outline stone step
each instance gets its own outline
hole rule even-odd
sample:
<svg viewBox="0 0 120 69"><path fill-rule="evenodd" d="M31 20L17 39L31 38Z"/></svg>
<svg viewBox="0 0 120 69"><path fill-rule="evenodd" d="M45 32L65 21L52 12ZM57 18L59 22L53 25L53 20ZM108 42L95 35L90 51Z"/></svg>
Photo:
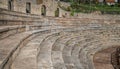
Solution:
<svg viewBox="0 0 120 69"><path fill-rule="evenodd" d="M0 52L1 57L0 62L0 69L4 69L2 68L6 69L10 69L9 68L11 64L14 60L20 51L22 47L24 47L26 43L30 40L35 36L38 34L42 33L51 32L55 31L56 32L60 30L58 29L59 30L53 29L55 30L40 30L30 31L26 32L13 35L7 38L0 41L0 46L1 44L0 48L1 54Z"/></svg>
<svg viewBox="0 0 120 69"><path fill-rule="evenodd" d="M50 30L44 29L31 31L17 34L15 34L15 36L12 35L6 39L0 40L0 44L4 46L0 46L0 54L2 59L0 63L1 63L1 68L8 69L28 69L94 69L93 54L98 51L102 48L108 47L106 42L109 36L107 38L103 38L101 37L105 35L100 35L100 38L98 34L93 34L93 32L87 31L82 31L79 29L65 28L59 29L51 28ZM103 59L105 54L104 52L104 55L101 55ZM8 61L6 60L9 60L7 64L6 65L4 64ZM100 64L100 60L96 63ZM6 41L8 43L3 43ZM104 64L106 62L105 60ZM10 59L8 58L11 57ZM55 30L52 30L53 29ZM42 31L44 32L41 32ZM34 34L36 35L33 35ZM5 65L5 68L4 66Z"/></svg>
<svg viewBox="0 0 120 69"><path fill-rule="evenodd" d="M70 36L74 36L70 33L67 33L67 34L63 36L58 39L57 40L54 44L52 48L52 60L54 69L66 69L63 58L62 57L62 51L64 47L66 42L73 37Z"/></svg>
<svg viewBox="0 0 120 69"><path fill-rule="evenodd" d="M88 60L87 64L88 62L88 66L90 69L94 69L94 64L93 60L94 62L94 57L95 51L100 50L102 48L102 44L100 43L94 45L93 46L92 44L93 48L89 49L87 53L86 52L87 62Z"/></svg>
<svg viewBox="0 0 120 69"><path fill-rule="evenodd" d="M103 66L101 65L97 66L99 65L96 66L96 63L100 64L107 64L106 67L107 65L108 69L111 64L110 60L111 62L110 58L111 60L111 52L113 52L113 50L108 50L110 51L106 50L104 51L101 50L103 50L107 48L112 48L113 47L112 44L114 43L109 43L109 45L106 44L108 43L101 40L103 42L99 42L101 43L99 46L99 44L90 49L88 53L87 52L88 55L86 56L90 58L88 59L89 61L89 68L91 66L92 67L94 64L96 68L98 66L99 69L99 67L102 68L99 66ZM98 52L99 52L99 51L103 51L100 53L102 55L98 57L96 57L96 54ZM96 62L96 58L98 59ZM113 46L116 47L118 46ZM105 56L105 54L106 54L106 55ZM104 58L103 59L103 57L104 57ZM93 60L93 58L94 58L94 59ZM93 63L93 61L94 61L94 62ZM106 61L108 62L105 62ZM101 63L101 62L102 62L103 63ZM91 68L91 69L92 69L93 68Z"/></svg>
<svg viewBox="0 0 120 69"><path fill-rule="evenodd" d="M90 43L95 41L92 36L92 38L87 38L89 37L86 38L83 40L77 43L79 44L75 45L79 47L78 51L79 50L78 58L81 66L81 69L86 69L84 67L88 66L84 63L86 57L82 55L84 54L81 53L82 49L84 49L87 45L88 47ZM92 40L94 41L91 41Z"/></svg>
<svg viewBox="0 0 120 69"><path fill-rule="evenodd" d="M53 66L51 58L52 46L59 37L63 35L59 34L61 33L57 33L46 37L42 42L40 45L40 51L38 57L38 69L53 69Z"/></svg>
<svg viewBox="0 0 120 69"><path fill-rule="evenodd" d="M76 43L78 43L78 42L81 43L82 46L82 43L84 43L86 40L88 41L88 40L90 40L90 38L85 38L85 37L78 37L79 38L73 39L73 40L70 40L70 42L68 44L69 47L68 47L68 50L65 51L68 52L66 55L68 55L69 54L69 57L72 57L73 61L72 63L74 63L75 66L76 66L77 69L82 69L81 63L80 65L79 58L78 57L79 57L80 46L76 45ZM70 46L72 47L70 48ZM69 60L66 58L67 60ZM70 52L72 52L70 53ZM67 45L66 45L67 46ZM68 51L69 51L69 52ZM71 59L70 60L71 60Z"/></svg>
<svg viewBox="0 0 120 69"><path fill-rule="evenodd" d="M89 59L91 58L87 56L88 54L86 53L90 52L91 47L92 48L96 48L93 46L97 46L101 45L101 43L96 41L93 42L92 41L90 45L89 43L89 46L83 49L82 50L80 54L80 55L84 56L84 58L83 56L84 60L85 61L81 62L85 64L84 68L87 68L94 69L92 68L93 66L94 65L88 63L92 61L88 60ZM92 57L92 59L93 59L93 58ZM81 60L82 60L82 59L81 58Z"/></svg>
<svg viewBox="0 0 120 69"><path fill-rule="evenodd" d="M78 38L74 38L72 41L71 39L72 43L71 41L69 45L72 45L71 56L73 60L73 62L76 68L79 69L81 68L81 65L78 58L80 47L75 44L78 44L78 42L85 40L84 37L76 37Z"/></svg>
<svg viewBox="0 0 120 69"><path fill-rule="evenodd" d="M68 69L77 69L77 68L74 62L74 60L75 62L74 57L72 57L72 51L75 43L81 40L82 39L84 38L80 37L80 35L75 37L74 37L67 41L62 52L63 57L65 64L67 68Z"/></svg>
<svg viewBox="0 0 120 69"><path fill-rule="evenodd" d="M1 50L0 57L1 57L0 62L0 69L3 69L6 62L7 63L9 61L11 57L13 58L15 58L11 56L13 56L13 54L16 50L17 48L18 50L18 45L19 47L20 43L23 43L21 42L28 38L28 36L29 36L33 33L29 34L31 33L19 33L21 34L17 34L9 37L0 41L0 52ZM11 58L11 60L12 60L12 59ZM6 65L7 65L8 64L6 64Z"/></svg>
<svg viewBox="0 0 120 69"><path fill-rule="evenodd" d="M55 32L50 32L52 33L46 33L42 34L42 33L38 35L30 41L28 42L30 43L26 43L28 44L24 46L21 50L19 54L16 58L12 65L11 64L11 69L37 69L37 57L39 50L39 46L40 44L44 39L46 37L49 35L53 34Z"/></svg>
<svg viewBox="0 0 120 69"><path fill-rule="evenodd" d="M25 32L25 26L0 26L0 40L8 37L9 36L22 32Z"/></svg>
<svg viewBox="0 0 120 69"><path fill-rule="evenodd" d="M69 57L71 58L71 56L69 56L71 54L71 49L72 49L72 47L70 48L68 46L69 50L64 50L64 47L66 47L64 46L66 42L70 40L70 38L68 38L68 40L67 39L66 37L65 39L64 38L62 39L61 37L61 40L58 39L56 42L56 43L55 43L56 45L53 45L53 48L52 48L53 51L52 53L54 53L52 57L55 57L53 58L53 62L55 62L56 61L55 65L57 65L56 69L58 67L59 68L58 65L60 65L60 63L61 63L61 66L62 64L64 65L64 61L66 61L66 60L63 61L63 59L67 59L69 63L72 59L68 60L68 58L64 58L62 59L61 57L63 55L63 53L61 54L61 51L63 51L63 50L69 53L66 53L66 54L64 53L65 55L68 55ZM71 68L71 66L69 66L69 65L75 65L70 63L70 64L68 64L66 63L66 67L67 67L67 69L70 69ZM61 59L62 62L60 62L60 60L58 61L55 60L55 58L58 60L58 59ZM72 46L74 46L74 43L71 43ZM57 57L56 54L60 54ZM91 39L86 39L87 41ZM71 38L75 38L75 37L71 37ZM63 50L61 50L61 46ZM68 37L70 37L69 34ZM67 40L67 41L64 41L64 40ZM60 43L61 45L58 44ZM84 41L85 39L83 39ZM61 42L63 42L61 43ZM64 45L63 44L64 43ZM64 40L63 40L64 39ZM72 44L73 44L73 45ZM69 55L68 54L69 54ZM68 65L68 66L67 66Z"/></svg>
<svg viewBox="0 0 120 69"><path fill-rule="evenodd" d="M73 54L71 54L74 61L73 62L77 69L83 69L80 67L82 67L79 61L79 57L78 59L79 55L79 53L80 47L76 44L78 43L76 43L73 48L72 53Z"/></svg>
<svg viewBox="0 0 120 69"><path fill-rule="evenodd" d="M84 61L84 64L85 62L87 63L85 65L88 65L88 67L89 69L93 69L94 68L94 64L93 64L93 55L97 49L99 50L101 49L101 46L104 46L104 45L102 45L103 43L99 42L102 41L105 42L102 40L99 39L99 37L97 39L95 39L95 42L92 42L88 44L89 45L82 49L81 54L82 54L82 56L84 56L85 59L84 60L86 60L86 61ZM96 40L97 40L97 41ZM82 59L81 60L82 60ZM84 67L85 67L85 66Z"/></svg>

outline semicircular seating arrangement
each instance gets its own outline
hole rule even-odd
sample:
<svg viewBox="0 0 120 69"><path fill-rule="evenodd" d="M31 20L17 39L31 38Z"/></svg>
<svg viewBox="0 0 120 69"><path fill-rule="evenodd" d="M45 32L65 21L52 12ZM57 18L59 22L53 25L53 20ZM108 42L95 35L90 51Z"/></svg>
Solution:
<svg viewBox="0 0 120 69"><path fill-rule="evenodd" d="M74 18L54 18L52 19L48 17L38 18L40 17L34 18L34 17L28 20L34 19L33 22L29 23L23 22L23 24L19 25L15 25L14 23L10 23L14 25L8 25L8 24L0 26L0 69L114 69L110 61L111 61L111 53L113 53L116 48L120 45L120 27L119 23L112 23L106 24L108 23L101 23L103 22L107 22L103 19L96 19ZM85 21L88 20L90 21Z"/></svg>

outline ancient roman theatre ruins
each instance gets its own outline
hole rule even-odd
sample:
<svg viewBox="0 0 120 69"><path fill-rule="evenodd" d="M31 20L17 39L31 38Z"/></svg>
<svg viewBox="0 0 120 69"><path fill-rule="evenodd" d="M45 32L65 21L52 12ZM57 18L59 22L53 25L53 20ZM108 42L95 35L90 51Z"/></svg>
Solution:
<svg viewBox="0 0 120 69"><path fill-rule="evenodd" d="M114 69L112 64L111 64L113 57L112 59L112 55L116 55L115 54L116 49L120 47L120 15L111 15L105 14L107 15L91 14L75 14L75 16L70 16L70 13L61 9L58 5L59 1L55 0L0 0L0 69ZM61 5L66 6L70 5L67 3L61 2ZM56 10L59 14L55 16L55 12Z"/></svg>

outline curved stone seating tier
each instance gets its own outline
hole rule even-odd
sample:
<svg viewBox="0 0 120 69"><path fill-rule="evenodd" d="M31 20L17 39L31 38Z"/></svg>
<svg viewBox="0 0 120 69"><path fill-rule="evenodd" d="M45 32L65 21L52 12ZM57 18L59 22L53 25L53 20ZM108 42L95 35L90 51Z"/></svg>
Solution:
<svg viewBox="0 0 120 69"><path fill-rule="evenodd" d="M60 37L54 44L52 48L52 57L53 65L54 69L62 69L60 68L65 69L68 67L65 67L66 65L64 62L62 55L62 52L64 48L66 42L71 39L77 36L78 35L80 35L78 32L76 36L76 33L75 35L71 33L67 33L67 35Z"/></svg>
<svg viewBox="0 0 120 69"><path fill-rule="evenodd" d="M84 69L88 69L89 68L87 62L90 62L86 60L88 59L86 56L86 52L87 52L86 48L81 48L80 52L79 53L79 59L81 64ZM87 45L90 46L93 44L91 43L98 43L95 41L91 41L93 42L88 43L90 42L86 43L86 45L82 45L86 47Z"/></svg>
<svg viewBox="0 0 120 69"><path fill-rule="evenodd" d="M10 59L13 54L18 47L18 46L24 39L25 37L26 39L29 34L27 33L20 33L22 34L17 34L9 37L0 41L0 45L1 51L0 49L1 53L0 55L1 55L0 63L1 61L0 66L0 68L3 69L4 66L8 64L4 64L7 62L13 60L11 59ZM21 40L22 40L22 41L21 42Z"/></svg>
<svg viewBox="0 0 120 69"><path fill-rule="evenodd" d="M15 25L13 26L0 26L0 40L12 35L16 35L15 34L24 32L32 30L38 30L39 28L39 26L33 26L32 25L33 29L29 29L29 27L27 30L27 27L23 25L17 26L19 25Z"/></svg>
<svg viewBox="0 0 120 69"><path fill-rule="evenodd" d="M35 31L30 31L26 32L13 35L12 35L7 38L0 41L0 47L1 51L0 56L1 54L0 64L0 68L3 69L9 69L11 64L19 53L19 52L23 46L25 46L27 42L33 38L39 33L54 32L51 30L37 30ZM52 29L55 31L58 31L54 29Z"/></svg>
<svg viewBox="0 0 120 69"><path fill-rule="evenodd" d="M71 39L71 37L67 35L71 33L67 33L66 35L62 36L56 40L56 41L52 47L52 55L51 53L52 57L51 55L54 69L62 69L60 68L65 69L66 69L63 58L62 57L62 51L64 47L67 40ZM71 34L71 36L72 36L72 35Z"/></svg>
<svg viewBox="0 0 120 69"><path fill-rule="evenodd" d="M41 68L52 69L53 69L53 64L51 60L52 59L51 54L52 56L51 51L52 53L52 47L55 42L55 40L56 42L58 38L64 35L63 33L58 33L60 34L55 34L51 36L53 37L49 36L51 37L46 37L48 38L44 40L42 44L41 42L41 47L40 52L38 58L39 58L38 62L39 60L38 65L38 67L41 69ZM56 36L57 36L57 37L56 38ZM50 39L51 38L53 39ZM48 41L49 41L49 42L48 43ZM47 42L47 43L46 44L46 42ZM42 58L44 59L41 59Z"/></svg>
<svg viewBox="0 0 120 69"><path fill-rule="evenodd" d="M82 18L55 18L55 21L59 24L66 27L80 27L84 26L88 28L94 27L92 28L98 29L100 28L101 30L101 27L108 28L112 29L110 28L115 26L118 27L119 27L120 20L119 19L114 17L114 20L110 18L111 19L107 18L109 19L105 18L91 18L93 17L89 18L84 18L80 17Z"/></svg>
<svg viewBox="0 0 120 69"><path fill-rule="evenodd" d="M12 35L23 32L35 30L40 30L38 29L43 30L54 29L58 28L62 28L64 27L57 26L53 26L49 25L51 26L44 25L46 26L36 25L15 25L11 26L0 26L0 40L5 38L11 35Z"/></svg>
<svg viewBox="0 0 120 69"><path fill-rule="evenodd" d="M73 53L75 55L73 52L74 46L76 43L82 40L84 40L84 36L83 38L80 34L80 36L78 36L67 41L64 48L62 54L63 52L63 57L65 64L67 68L68 69L78 69L79 67L75 64L77 63L80 67L79 62L78 64L76 60L79 58L75 59L77 58L74 58ZM78 54L77 53L77 55L78 55Z"/></svg>
<svg viewBox="0 0 120 69"><path fill-rule="evenodd" d="M104 56L112 53L108 52L109 53L103 52L99 53L96 57L97 52L98 52L107 48L120 45L120 31L119 18L116 18L112 20L112 17L108 18L86 18L56 18L48 17L42 18L37 15L28 15L20 13L14 12L10 12L9 14L7 10L2 10L0 9L0 37L0 69L102 69L101 65L104 67L103 69L105 69L105 66L105 65L112 68L110 63L109 61L111 60L106 59L109 56ZM99 56L101 59L97 60ZM104 59L102 59L102 58L106 58Z"/></svg>
<svg viewBox="0 0 120 69"><path fill-rule="evenodd" d="M101 51L101 50L103 51L104 49L106 49L106 48L118 47L114 45L118 45L119 43L115 43L113 42L113 43L110 43L108 44L107 43L106 44L102 42L102 43L101 43L93 47L93 48L90 49L90 50L88 51L88 53L87 53L87 57L90 62L88 63L89 64L90 69L93 69L94 68L94 69L101 69L102 68L103 69L109 68L109 69L115 69L112 67L112 64L110 62L111 61L111 55L112 53L111 53L113 51L111 50L111 52L108 53L105 53L104 52L100 54L100 57L98 56L97 57L99 57L98 60L96 61L96 59L93 59L93 58L96 58L94 57L95 55L94 55L97 52ZM93 63L94 60L95 62ZM108 57L108 55L110 56ZM104 58L102 56L104 56ZM93 67L95 65L95 67ZM99 60L101 60L99 61ZM106 54L106 55L105 54ZM99 59L100 58L100 59ZM98 61L98 62L97 62ZM102 62L102 63L101 62Z"/></svg>
<svg viewBox="0 0 120 69"><path fill-rule="evenodd" d="M87 58L85 59L87 64L85 65L88 65L89 69L94 69L93 56L94 53L98 51L107 47L109 47L113 45L114 45L114 43L110 43L108 42L109 45L106 44L108 43L104 43L104 40L100 40L103 42L97 41L99 42L94 43L95 45L88 44L91 45L84 50L83 48L84 51L82 52L85 53L81 55L84 55L85 54ZM103 67L106 69L107 66L108 68L112 65L111 64L107 64L109 65L106 65L106 67ZM103 52L101 55L102 56L102 54L105 55ZM111 57L107 58L110 59L110 58ZM98 66L101 67L101 65ZM103 65L105 64L104 62ZM116 42L115 44L117 44ZM103 57L101 57L101 58L102 58ZM97 69L98 69L98 68L97 67ZM104 68L102 68L102 69L103 69ZM112 67L112 69L113 69L113 68Z"/></svg>
<svg viewBox="0 0 120 69"><path fill-rule="evenodd" d="M25 32L26 28L25 30L25 26L0 26L0 39L3 39L11 35L13 35L21 32Z"/></svg>
<svg viewBox="0 0 120 69"><path fill-rule="evenodd" d="M20 67L19 63L21 63L21 64L23 63L24 66L24 61L22 61L22 60L25 60L25 59L20 59L21 55L22 57L27 59L27 58L29 59L30 57L28 55L24 57L24 54L23 53L24 53L24 48L28 48L28 49L25 49L25 51L29 49L29 47L31 47L31 46L28 47L26 46L23 47L23 52L22 53L19 53L18 57L15 59L15 62L12 64L11 68L15 69L18 68L18 69L22 67ZM41 36L41 38L43 38L43 36L45 37L45 35ZM25 66L25 67L23 66L25 69L27 68L27 66ZM28 51L28 54L32 52ZM34 59L36 59L36 56L34 56ZM37 49L39 53L39 48ZM21 62L17 62L21 60ZM55 30L56 32L57 30ZM53 32L53 31L50 31ZM45 34L48 35L48 34ZM42 39L41 40L42 41ZM40 51L41 52L41 50ZM19 56L20 55L20 57ZM26 63L28 63L26 62ZM19 66L17 67L17 66ZM43 32L44 32L44 31ZM57 34L58 34L58 33ZM38 35L37 35L38 36ZM52 36L52 35L51 35ZM39 39L40 40L40 39ZM44 41L44 40L43 40ZM29 44L29 43L28 43ZM33 48L33 47L32 47ZM40 48L41 49L41 48ZM35 49L34 50L35 50ZM22 51L22 50L21 50ZM31 50L32 51L32 50ZM44 51L44 50L43 51ZM38 56L39 56L39 55ZM28 57L27 56L28 56ZM39 64L39 63L38 63ZM29 67L29 66L28 67Z"/></svg>
<svg viewBox="0 0 120 69"><path fill-rule="evenodd" d="M79 48L77 48L78 49L78 51L74 51L74 48L73 49L74 52L72 52L73 54L72 55L74 59L77 59L77 63L76 66L77 66L77 69L79 67L80 69L83 69L84 67L82 67L82 63L81 62L79 62L81 60L81 61L85 61L84 58L82 58L83 56L80 55L79 53L81 51L82 46L84 46L87 45L87 42L86 43L84 43L87 39L90 39L90 38L87 38L87 39L85 38L79 42L77 43L81 43L76 45L76 44L74 45L75 47L79 47ZM76 52L77 52L77 55ZM75 52L75 53L74 52ZM78 65L79 64L79 65Z"/></svg>
<svg viewBox="0 0 120 69"><path fill-rule="evenodd" d="M102 49L104 49L110 47L115 44L119 44L119 30L117 30L113 32L107 32L110 30L88 30L83 30L79 28L57 28L57 30L55 26L55 28L51 28L50 30L44 29L25 32L21 33L17 33L6 38L1 40L0 41L1 47L0 45L1 53L0 55L2 56L0 61L1 61L0 67L6 69L28 69L26 68L33 69L40 69L44 68L49 69L93 69L94 67L93 58L93 54L98 51ZM100 33L103 32L104 31L104 33ZM15 28L10 28L13 29ZM5 43L6 42L8 43ZM111 43L112 42L114 43Z"/></svg>
<svg viewBox="0 0 120 69"><path fill-rule="evenodd" d="M37 35L37 36L30 41L29 42L29 43L24 46L21 50L19 54L16 58L11 67L11 69L27 69L28 68L35 69L39 68L37 66L38 64L37 63L38 61L37 60L38 58L37 57L40 50L40 46L39 48L41 42L48 36L52 35L54 32L50 33L46 33Z"/></svg>
<svg viewBox="0 0 120 69"><path fill-rule="evenodd" d="M73 67L73 69L75 68L75 69L80 69L81 68L81 65L78 58L79 55L79 49L81 47L77 46L78 47L77 50L75 50L75 47L78 42L86 40L84 37L81 36L76 37L70 40L66 43L67 48L64 49L65 50L67 49L67 51L65 51L66 54L68 55L63 54L66 56L69 57L70 59L67 59L67 60L70 60L70 61L65 62L68 68L68 69L71 67L72 68ZM63 51L63 53L65 52ZM65 60L65 57L64 60ZM72 65L74 65L72 66ZM63 56L64 57L64 56ZM71 60L70 59L71 59ZM70 62L71 61L71 62Z"/></svg>
<svg viewBox="0 0 120 69"><path fill-rule="evenodd" d="M77 37L70 39L72 40L67 41L65 45L66 45L63 50L63 57L64 61L66 64L67 69L78 69L79 68L78 65L80 66L82 65L79 65L79 61L78 64L76 60L79 58L77 56L77 59L73 57L75 56L72 55L79 56L77 55L79 54L75 55L73 51L74 47L75 44L80 41L84 41L85 39L85 38L81 36L77 36ZM77 64L76 65L76 63L77 63Z"/></svg>
<svg viewBox="0 0 120 69"><path fill-rule="evenodd" d="M92 53L93 54L98 51L105 48L109 47L111 47L107 45L116 37L116 38L120 37L116 34L110 32L109 35L111 36L107 36L109 34L107 33L102 33L98 35L98 31L92 30L91 32L86 30L81 30L73 29L73 32L70 28L66 29L68 28L54 29L53 27L53 30L44 30L46 29L35 31L30 31L13 35L10 36L5 39L1 40L0 43L2 46L0 47L1 49L1 53L2 57L1 62L1 67L3 67L5 69L28 69L26 68L33 69L55 69L90 69L88 68L92 69L94 68L93 57ZM118 42L114 41L114 44L118 44L119 40L116 41ZM5 42L5 41L8 43L3 43ZM106 38L102 38L102 37L104 37ZM7 64L4 63L7 62ZM115 35L113 36L110 35ZM108 41L107 43L105 42ZM105 37L106 35L107 37ZM35 35L32 35L33 34Z"/></svg>

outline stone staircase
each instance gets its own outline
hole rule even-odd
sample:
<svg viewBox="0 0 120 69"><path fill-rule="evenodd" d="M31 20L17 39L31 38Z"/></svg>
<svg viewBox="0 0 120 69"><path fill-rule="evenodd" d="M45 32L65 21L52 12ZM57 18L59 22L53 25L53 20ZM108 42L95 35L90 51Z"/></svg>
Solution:
<svg viewBox="0 0 120 69"><path fill-rule="evenodd" d="M0 45L1 51L0 49L2 58L0 59L1 63L1 69L41 69L95 69L94 63L93 60L94 55L97 51L111 47L115 44L115 45L119 45L119 39L118 39L119 35L114 33L108 33L109 29L108 31L105 30L107 29L101 31L95 30L84 30L77 28L73 30L72 30L69 28L59 28L53 29L55 28L48 30L43 29L43 30L28 31L26 32L17 33L1 40L0 41L1 47ZM107 64L107 66L111 67L111 64ZM96 64L100 65L102 64L97 64L100 62L95 62ZM106 32L102 33L100 32L105 31L106 31ZM118 40L114 40L115 39L116 39ZM100 53L103 54L105 53ZM99 35L98 33L99 31ZM111 36L112 35L114 36Z"/></svg>
<svg viewBox="0 0 120 69"><path fill-rule="evenodd" d="M120 25L117 23L112 24L112 21L107 21L111 23L104 23L108 20L102 19L88 19L74 18L47 18L40 18L35 16L31 18L30 17L32 16L28 16L24 14L28 19L28 22L23 22L23 24L18 24L10 23L13 25L8 25L10 24L9 22L5 25L0 24L0 69L113 69L113 68L110 62L110 56L106 56L112 53L111 50L100 52L103 50L109 49L110 48L114 49L116 48L112 48L120 45ZM116 23L119 20L115 20ZM23 18L19 16L18 18ZM16 15L15 18L18 14L14 14ZM29 20L33 20L32 22Z"/></svg>

